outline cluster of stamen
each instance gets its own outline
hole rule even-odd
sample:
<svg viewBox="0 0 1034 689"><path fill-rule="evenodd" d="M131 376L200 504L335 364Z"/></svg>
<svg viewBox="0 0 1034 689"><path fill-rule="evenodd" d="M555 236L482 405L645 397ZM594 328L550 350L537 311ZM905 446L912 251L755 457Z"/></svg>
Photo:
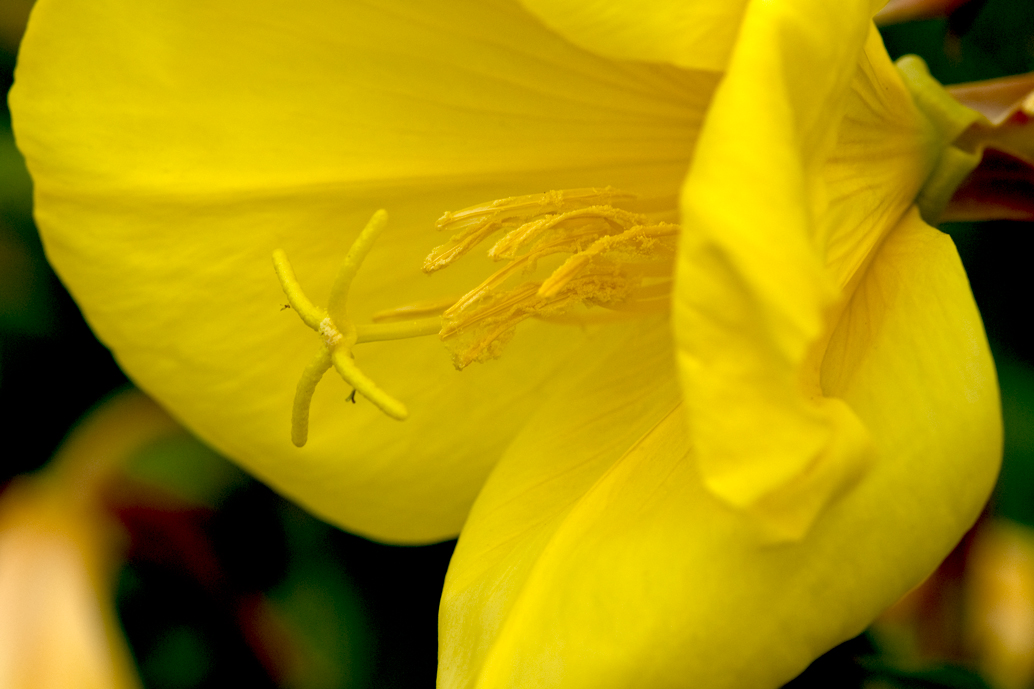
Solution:
<svg viewBox="0 0 1034 689"><path fill-rule="evenodd" d="M586 323L668 310L678 226L618 206L633 203L635 196L615 190L589 188L513 197L444 214L437 222L438 229L454 233L448 243L438 247L425 259L424 272L432 273L450 265L493 234L504 232L487 253L492 260L507 263L463 297L414 303L374 315L373 324L353 324L346 310L348 290L359 268L386 223L387 212L378 210L350 249L332 287L327 309L316 308L304 295L283 250L273 254L275 269L288 300L303 321L320 335L321 347L298 382L292 418L292 441L300 447L306 443L310 402L315 388L324 373L333 366L347 383L363 396L389 416L401 420L408 416L406 406L383 391L357 368L352 353L354 344L437 334L451 352L456 368L497 357L521 321L532 317L560 322ZM554 268L541 280L534 275L542 261L556 256ZM595 319L584 310L593 306L603 307L607 316Z"/></svg>
<svg viewBox="0 0 1034 689"><path fill-rule="evenodd" d="M579 307L599 306L609 310L608 319L620 314L640 314L668 309L673 262L679 227L617 206L635 201L635 196L609 188L587 188L508 198L442 215L437 224L438 229L454 233L449 242L435 249L425 260L424 269L428 274L447 267L494 233L504 233L487 252L490 259L507 264L443 311L440 337L453 354L454 365L461 369L474 362L498 357L520 322L530 317L571 322L587 322L595 319L575 312ZM523 279L536 270L542 260L555 255L570 256L543 280ZM378 314L375 318L384 319L392 314Z"/></svg>

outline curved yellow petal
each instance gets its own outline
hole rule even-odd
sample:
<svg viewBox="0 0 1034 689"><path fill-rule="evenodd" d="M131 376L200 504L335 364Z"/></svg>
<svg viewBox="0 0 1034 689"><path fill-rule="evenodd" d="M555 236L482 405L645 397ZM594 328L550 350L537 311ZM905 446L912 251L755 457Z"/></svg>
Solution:
<svg viewBox="0 0 1034 689"><path fill-rule="evenodd" d="M671 63L685 68L718 71L724 71L733 47L747 0L730 0L722 2L703 0L589 0L521 0L522 4L541 19L548 26L583 48L608 57Z"/></svg>
<svg viewBox="0 0 1034 689"><path fill-rule="evenodd" d="M955 134L943 132L916 105L868 19L869 5L861 1L840 5L804 1L750 5L727 75L709 112L683 196L684 234L678 267L674 322L693 442L706 485L729 504L756 512L774 539L800 539L821 510L865 471L874 454L870 433L849 404L820 390L819 366L828 338L875 250L937 172ZM765 433L742 433L751 424L768 429Z"/></svg>
<svg viewBox="0 0 1034 689"><path fill-rule="evenodd" d="M799 541L772 545L748 513L732 508L706 487L696 467L689 418L665 388L624 383L632 401L621 424L612 423L613 408L603 403L596 418L576 417L582 430L550 431L544 418L537 435L558 440L557 451L543 457L545 447L518 440L490 478L461 537L447 578L441 613L441 686L486 689L524 686L604 689L633 686L698 686L719 689L774 689L802 670L817 655L863 629L876 614L928 574L976 518L992 486L1000 458L1001 430L994 368L962 266L949 239L924 224L913 211L886 238L845 311L823 365L823 389L848 403L871 433L876 456L873 466L846 495L823 511L810 531ZM596 445L597 430L615 426L650 429L622 453L609 433ZM656 370L673 365L663 346L644 347Z"/></svg>
<svg viewBox="0 0 1034 689"><path fill-rule="evenodd" d="M725 71L739 35L742 18L748 5L748 0L726 0L719 2L704 0L519 0L548 26L575 44L595 53L612 58L668 63L695 70ZM871 16L884 4L884 0L871 0L867 4L867 16ZM797 16L801 23L812 22L806 11ZM820 32L825 29L817 19L813 27ZM813 63L805 74L811 74L818 63Z"/></svg>
<svg viewBox="0 0 1034 689"><path fill-rule="evenodd" d="M624 348L593 361L593 366L579 376L569 378L565 387L543 400L539 408L499 462L474 505L452 559L443 594L439 622L439 687L472 687L503 629L510 623L510 609L547 544L582 499L623 454L676 407L680 400L669 328L665 319L655 319L647 328L628 334Z"/></svg>
<svg viewBox="0 0 1034 689"><path fill-rule="evenodd" d="M520 0L522 4L552 29L584 49L605 56L625 60L646 60L654 62L666 62L690 69L725 71L737 39L740 23L749 0L728 0L721 2L695 0ZM874 0L868 4L870 16L883 4L883 0Z"/></svg>
<svg viewBox="0 0 1034 689"><path fill-rule="evenodd" d="M816 398L817 376L804 370L825 330L824 316L835 306L839 294L815 245L819 231L820 171L833 146L867 32L867 3L861 0L835 6L813 0L750 4L728 72L713 101L683 194L683 234L673 303L680 367L698 460L710 488L732 504L745 508L756 504L819 459L846 482L865 465L869 452L867 439L841 404ZM788 514L783 523L771 523L778 537L796 537L807 524ZM765 433L742 433L751 423L770 430Z"/></svg>
<svg viewBox="0 0 1034 689"><path fill-rule="evenodd" d="M619 334L530 323L499 361L457 373L434 338L358 345L354 352L360 369L410 408L409 421L396 423L364 401L352 405L347 385L328 375L312 400L308 446L296 451L289 438L295 384L319 342L288 310L268 257L279 247L289 256L301 285L314 303L325 303L340 259L374 210L387 208L390 223L357 276L349 297L349 315L361 323L380 310L466 292L492 271L489 263L472 258L429 278L419 272L423 257L443 239L430 228L440 213L490 199L560 188L611 185L666 201L672 209L716 77L668 67L614 63L576 49L514 4L460 1L278 2L143 5L123 0L40 0L30 21L10 98L16 134L36 182L36 216L50 259L96 331L132 378L206 440L277 488L340 526L381 539L415 542L455 535L486 473L561 373L582 371L585 347L607 351Z"/></svg>

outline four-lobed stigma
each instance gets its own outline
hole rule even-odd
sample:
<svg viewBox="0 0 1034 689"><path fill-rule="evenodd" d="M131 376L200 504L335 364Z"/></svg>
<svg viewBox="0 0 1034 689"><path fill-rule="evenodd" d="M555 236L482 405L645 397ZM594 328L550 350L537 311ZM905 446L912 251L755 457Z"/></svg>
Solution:
<svg viewBox="0 0 1034 689"><path fill-rule="evenodd" d="M322 343L315 357L305 369L297 385L292 414L292 441L300 448L307 442L309 410L315 387L332 365L345 381L392 419L403 420L409 415L405 405L384 391L358 368L352 354L353 345L362 343L437 334L441 327L441 317L433 317L396 323L355 325L348 317L347 300L352 281L387 221L387 211L379 210L372 217L349 250L332 286L326 310L316 307L303 293L285 253L278 248L273 254L274 268L291 306L304 323L320 335Z"/></svg>
<svg viewBox="0 0 1034 689"><path fill-rule="evenodd" d="M303 322L320 335L321 347L298 381L292 415L292 441L301 448L307 440L310 402L318 381L332 365L356 391L393 419L403 420L409 415L405 405L382 390L357 367L351 351L356 344L437 334L451 352L456 369L499 356L520 322L531 317L557 322L585 324L665 311L669 308L673 266L680 226L617 206L633 202L636 196L605 187L568 190L508 198L444 214L436 226L454 233L449 242L433 250L424 263L424 272L431 273L451 264L486 238L499 231L506 232L487 252L493 261L506 261L506 265L462 297L412 304L373 315L374 324L354 324L347 315L347 299L352 280L388 220L384 209L376 212L350 248L332 286L326 310L314 306L303 293L284 252L278 248L273 255L274 267L288 300ZM569 255L542 280L523 280L546 258ZM600 320L578 310L594 306L603 307L609 314Z"/></svg>

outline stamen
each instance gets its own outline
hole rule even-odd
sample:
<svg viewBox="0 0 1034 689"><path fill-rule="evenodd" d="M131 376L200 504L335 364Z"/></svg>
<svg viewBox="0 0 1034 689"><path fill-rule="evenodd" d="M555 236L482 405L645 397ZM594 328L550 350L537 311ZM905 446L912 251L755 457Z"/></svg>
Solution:
<svg viewBox="0 0 1034 689"><path fill-rule="evenodd" d="M609 188L574 190L508 198L443 215L438 222L439 229L459 230L446 245L436 248L426 260L424 268L427 273L445 267L496 231L507 231L487 252L492 260L508 260L507 264L443 311L440 336L453 353L454 364L459 368L498 356L520 322L531 317L561 322L598 320L570 316L573 308L598 306L627 315L660 312L670 307L671 279L679 227L611 204L634 199L633 195ZM545 257L566 253L571 256L541 282L529 281L507 290L504 285L520 275L529 274Z"/></svg>
<svg viewBox="0 0 1034 689"><path fill-rule="evenodd" d="M573 220L580 219L585 221L583 234L587 235L594 231L598 234L609 229L618 231L645 221L645 216L609 206L593 206L564 213L533 222L526 223L519 228L510 232L496 243L488 252L490 258L496 260L513 258L519 250L543 233L562 224L572 225ZM600 225L607 222L607 226Z"/></svg>
<svg viewBox="0 0 1034 689"><path fill-rule="evenodd" d="M459 297L450 297L441 299L423 301L374 313L371 319L376 323L404 318L422 317L432 315L439 315L455 303Z"/></svg>
<svg viewBox="0 0 1034 689"><path fill-rule="evenodd" d="M356 345L369 342L403 339L439 334L441 328L442 320L440 316L399 323L384 323L356 326Z"/></svg>
<svg viewBox="0 0 1034 689"><path fill-rule="evenodd" d="M665 238L674 238L678 236L679 226L663 223L650 227L638 225L618 235L609 235L600 238L587 249L572 256L541 285L539 293L542 297L556 295L571 279L584 272L596 261L597 262L611 252L621 252L640 258L649 258L657 254L658 240ZM671 275L670 262L666 262L664 268L658 272L662 275ZM648 269L648 264L644 264L640 269ZM671 251L669 255L673 255L674 246Z"/></svg>
<svg viewBox="0 0 1034 689"><path fill-rule="evenodd" d="M385 392L358 368L352 354L352 346L361 343L437 334L441 328L441 317L435 317L385 324L354 325L347 316L347 301L350 288L360 267L386 223L387 213L380 209L372 217L349 250L332 286L327 310L317 307L306 297L284 252L278 249L273 252L274 268L291 306L308 326L319 334L322 343L315 357L304 370L296 388L292 412L292 441L300 448L307 442L309 413L312 397L318 382L332 365L345 381L353 387L352 402L356 391L393 419L402 420L409 416L406 406Z"/></svg>
<svg viewBox="0 0 1034 689"><path fill-rule="evenodd" d="M435 249L425 260L424 271L430 273L446 267L496 231L506 228L524 224L520 219L530 218L597 205L609 205L615 201L635 199L635 195L607 187L602 189L590 188L558 191L507 198L453 212L446 212L436 223L437 229L457 232L451 237L450 242Z"/></svg>

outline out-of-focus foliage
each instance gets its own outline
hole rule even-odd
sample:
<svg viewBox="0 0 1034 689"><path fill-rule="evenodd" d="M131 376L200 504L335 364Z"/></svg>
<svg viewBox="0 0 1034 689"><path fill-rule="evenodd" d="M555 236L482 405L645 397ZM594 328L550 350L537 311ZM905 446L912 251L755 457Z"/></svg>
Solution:
<svg viewBox="0 0 1034 689"><path fill-rule="evenodd" d="M1005 457L994 507L998 514L1034 527L1034 367L1029 363L1002 355L998 360L1005 426Z"/></svg>
<svg viewBox="0 0 1034 689"><path fill-rule="evenodd" d="M49 272L31 221L31 181L13 141L9 127L0 122L0 328L5 334L44 335L53 331L53 298L48 280Z"/></svg>

